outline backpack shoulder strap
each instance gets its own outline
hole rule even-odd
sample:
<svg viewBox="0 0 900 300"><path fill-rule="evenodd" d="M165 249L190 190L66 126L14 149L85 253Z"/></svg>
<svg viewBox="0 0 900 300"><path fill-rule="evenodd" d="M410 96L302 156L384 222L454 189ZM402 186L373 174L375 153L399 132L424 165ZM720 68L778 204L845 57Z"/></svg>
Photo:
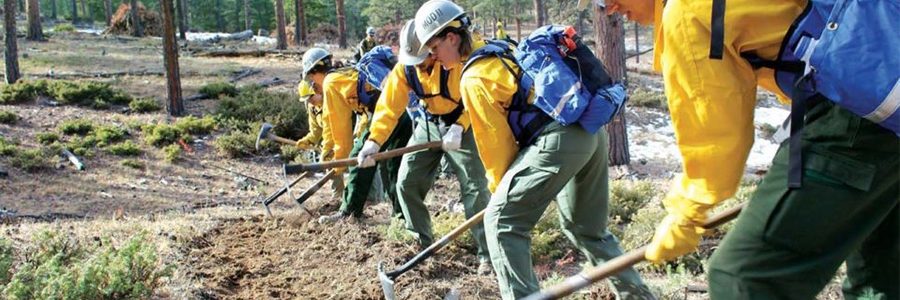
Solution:
<svg viewBox="0 0 900 300"><path fill-rule="evenodd" d="M426 95L419 79L416 71L414 66L404 66L404 72L406 79L408 85L416 95L420 98L425 98Z"/></svg>

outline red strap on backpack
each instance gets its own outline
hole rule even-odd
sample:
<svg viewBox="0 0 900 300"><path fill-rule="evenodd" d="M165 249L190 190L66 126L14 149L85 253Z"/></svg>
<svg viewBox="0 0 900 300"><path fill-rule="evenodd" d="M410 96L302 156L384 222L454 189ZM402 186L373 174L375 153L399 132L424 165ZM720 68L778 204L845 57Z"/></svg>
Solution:
<svg viewBox="0 0 900 300"><path fill-rule="evenodd" d="M558 47L561 55L564 57L577 48L576 43L574 38L576 34L575 28L572 26L568 26L563 30L563 34L560 37L558 41Z"/></svg>

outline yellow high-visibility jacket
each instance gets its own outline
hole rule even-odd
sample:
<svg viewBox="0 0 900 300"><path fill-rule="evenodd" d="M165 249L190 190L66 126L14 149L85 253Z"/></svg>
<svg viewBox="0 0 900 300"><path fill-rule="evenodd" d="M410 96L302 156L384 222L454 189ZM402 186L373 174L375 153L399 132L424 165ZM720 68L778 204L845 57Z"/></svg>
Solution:
<svg viewBox="0 0 900 300"><path fill-rule="evenodd" d="M333 144L334 159L343 159L348 157L353 145L354 130L352 120L354 113L364 115L370 114L367 107L359 102L357 95L358 72L350 67L334 71L326 76L323 83L324 118L327 125L324 131L325 136L331 136ZM367 118L362 118L357 125L357 132L366 127ZM370 84L366 84L366 92L375 89ZM327 152L327 148L322 150Z"/></svg>
<svg viewBox="0 0 900 300"><path fill-rule="evenodd" d="M507 122L508 108L518 87L518 83L515 77L504 65L500 58L488 57L475 61L463 75L461 79L461 89L463 101L469 116L478 151L486 171L490 191L494 192L498 184L519 151L512 130ZM482 41L473 43L473 48L477 49L485 45ZM507 61L507 64L517 72L518 66L513 62ZM452 67L461 68L461 64Z"/></svg>
<svg viewBox="0 0 900 300"><path fill-rule="evenodd" d="M738 188L754 137L754 125L753 120L757 85L779 94L781 100L786 99L775 83L772 69L763 68L755 70L739 54L743 52L753 52L764 59L773 60L777 57L782 40L792 22L803 11L806 0L729 0L725 11L724 54L721 60L709 58L711 37L710 28L712 1L670 1L664 6L662 0L658 0L654 8L656 41L654 67L663 73L666 94L679 149L683 158L683 173L677 178L665 201L668 210L676 212L699 222L705 219L706 211L715 204L733 196Z"/></svg>
<svg viewBox="0 0 900 300"><path fill-rule="evenodd" d="M385 80L385 86L377 103L370 129L369 139L381 145L388 139L396 126L399 119L406 110L412 89L408 84L404 65L397 64ZM430 97L423 100L428 112L435 115L443 115L451 112L460 105L459 81L461 76L461 68L453 68L449 73L447 84L451 99L447 99L441 96ZM424 70L416 67L416 72L425 94L440 95L440 76L441 66L438 61L431 68ZM464 111L457 121L464 129L468 129L469 125L468 117Z"/></svg>

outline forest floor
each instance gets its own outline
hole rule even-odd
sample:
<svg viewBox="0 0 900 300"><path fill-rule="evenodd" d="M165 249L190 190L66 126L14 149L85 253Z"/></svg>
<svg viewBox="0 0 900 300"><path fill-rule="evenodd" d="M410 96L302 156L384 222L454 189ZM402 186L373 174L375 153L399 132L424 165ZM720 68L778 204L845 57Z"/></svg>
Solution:
<svg viewBox="0 0 900 300"><path fill-rule="evenodd" d="M162 150L147 146L137 159L146 166L140 170L121 165L118 157L102 152L85 159L86 169L79 172L61 158L48 170L30 172L0 164L9 176L0 177L1 236L11 240L16 248L25 249L37 233L47 230L61 232L87 242L102 237L119 240L144 232L160 252L160 264L174 266L174 271L154 294L154 298L197 299L379 299L383 296L375 271L379 261L390 267L398 266L417 252L417 246L404 233L397 220L390 220L390 203L370 203L363 221L323 225L314 221L320 215L332 213L338 208L325 188L304 204L311 215L284 197L273 205L273 216L268 216L258 201L283 185L280 159L265 155L239 159L225 158L211 145L220 135L215 132L192 141L190 152L174 163L164 162ZM66 79L104 81L135 96L165 100L165 82L160 39L154 38L135 39L80 33L56 33L46 42L19 41L20 65L26 79ZM422 265L396 280L399 299L437 299L453 292L465 299L498 299L495 277L474 274L477 264L471 243L455 242ZM646 182L657 191L663 191L680 166L674 151L674 136L664 107L633 107L627 110L635 152L631 166L611 168L611 177L622 182ZM257 74L235 81L240 86L278 77L288 83L268 88L273 91L293 92L299 77L299 58L287 55L228 58L195 57L184 51L180 60L184 96L195 94L206 83L226 80L246 70L259 70ZM123 127L133 123L165 123L174 121L164 113L134 114L69 106L52 106L43 101L13 105L0 105L0 109L15 113L20 119L15 125L0 124L0 136L19 141L23 147L39 147L36 135L54 129L67 120L86 117L99 124ZM640 265L645 280L663 299L706 299L703 271L661 270ZM459 206L452 204L459 194L458 184L451 178L440 178L428 198L438 235L447 232L463 219ZM536 258L536 270L546 286L578 272L585 260L565 243L554 256ZM629 73L633 84L658 93L662 83L658 76ZM202 100L185 103L188 114L200 116L211 113L217 100ZM603 283L572 298L614 299L608 287ZM833 283L820 295L820 299L840 299L839 287ZM638 209L659 210L660 192ZM639 64L629 61L629 67L648 70L651 54L645 54ZM765 162L748 169L748 179L765 172ZM312 184L316 177L301 180L295 189L299 191ZM102 77L83 76L124 71L133 74ZM775 111L779 106L769 99L760 108ZM228 47L250 50L258 45L237 43ZM338 57L348 57L348 51L336 53Z"/></svg>

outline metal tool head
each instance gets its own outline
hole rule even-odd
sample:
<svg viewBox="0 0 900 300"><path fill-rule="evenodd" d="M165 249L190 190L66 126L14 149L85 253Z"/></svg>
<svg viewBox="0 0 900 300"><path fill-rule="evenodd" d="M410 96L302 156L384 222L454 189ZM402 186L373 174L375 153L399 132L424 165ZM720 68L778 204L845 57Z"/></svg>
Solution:
<svg viewBox="0 0 900 300"><path fill-rule="evenodd" d="M378 278L381 284L383 290L384 296L386 300L395 300L396 298L394 290L394 281L385 273L384 268L384 262L382 261L378 263L377 269L378 273Z"/></svg>
<svg viewBox="0 0 900 300"><path fill-rule="evenodd" d="M263 123L258 134L255 145L255 148L258 152L261 140L269 138L268 137L268 135L271 130L274 126L271 124L267 123Z"/></svg>

